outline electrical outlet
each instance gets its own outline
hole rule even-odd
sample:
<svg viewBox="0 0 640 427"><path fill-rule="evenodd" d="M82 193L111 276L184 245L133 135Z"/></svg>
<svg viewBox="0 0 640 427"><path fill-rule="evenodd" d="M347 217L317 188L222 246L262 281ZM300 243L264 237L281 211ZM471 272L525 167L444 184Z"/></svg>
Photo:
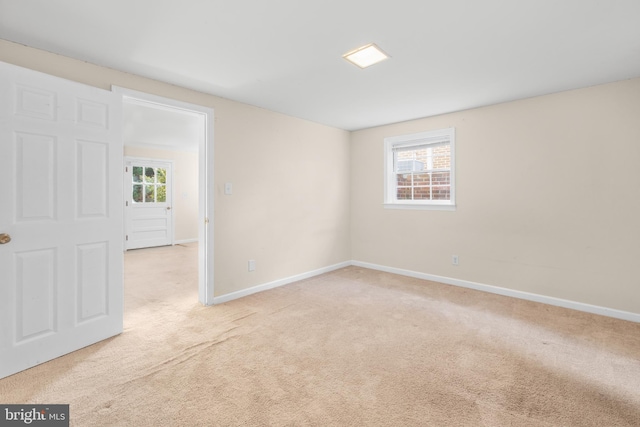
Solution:
<svg viewBox="0 0 640 427"><path fill-rule="evenodd" d="M248 271L251 272L256 270L256 261L254 260L249 260L248 263Z"/></svg>
<svg viewBox="0 0 640 427"><path fill-rule="evenodd" d="M458 255L452 255L452 265L457 266L459 265L459 259Z"/></svg>
<svg viewBox="0 0 640 427"><path fill-rule="evenodd" d="M233 194L233 188L232 183L228 182L224 184L224 193L225 195L229 195Z"/></svg>

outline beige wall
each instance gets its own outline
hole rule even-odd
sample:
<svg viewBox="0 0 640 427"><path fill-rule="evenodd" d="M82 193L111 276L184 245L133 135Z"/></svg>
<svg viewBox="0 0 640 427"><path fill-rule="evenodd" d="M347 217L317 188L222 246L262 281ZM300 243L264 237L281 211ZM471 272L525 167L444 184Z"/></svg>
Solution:
<svg viewBox="0 0 640 427"><path fill-rule="evenodd" d="M195 104L215 108L214 137L214 183L216 191L214 219L214 264L215 296L221 295L350 260L349 233L349 133L344 131L156 81L0 40L0 60L105 89L115 85ZM232 196L223 196L224 182L233 182L234 192ZM256 259L258 269L250 274L247 270L248 259Z"/></svg>
<svg viewBox="0 0 640 427"><path fill-rule="evenodd" d="M637 260L640 231L640 79L583 89L350 133L212 96L14 44L0 40L0 60L106 89L112 84L196 104L215 108L215 296L237 291L351 259L545 295L640 314L640 298ZM383 209L383 141L384 137L451 127L456 127L457 205L456 212L388 210ZM233 182L234 195L223 195L224 182ZM257 260L257 272L247 273L247 259ZM460 267L451 266L451 254L460 255Z"/></svg>
<svg viewBox="0 0 640 427"><path fill-rule="evenodd" d="M640 313L640 276L638 269L640 230L640 79L626 81L354 132L352 136L351 167L351 219L352 259L361 261L539 294L636 313ZM458 206L456 212L391 210L383 209L383 141L385 137L445 128L456 127L456 197ZM460 256L460 266L451 266L452 253Z"/></svg>
<svg viewBox="0 0 640 427"><path fill-rule="evenodd" d="M125 156L167 160L173 161L173 201L172 205L175 233L174 238L176 242L187 241L196 241L198 237L198 154L194 152L184 151L164 150L152 148L132 146L125 146L124 151Z"/></svg>

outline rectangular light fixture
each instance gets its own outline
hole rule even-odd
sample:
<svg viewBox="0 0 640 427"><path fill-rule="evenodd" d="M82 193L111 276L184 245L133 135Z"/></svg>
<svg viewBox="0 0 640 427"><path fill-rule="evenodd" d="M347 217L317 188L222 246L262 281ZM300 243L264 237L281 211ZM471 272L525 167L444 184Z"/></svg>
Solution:
<svg viewBox="0 0 640 427"><path fill-rule="evenodd" d="M360 47L345 54L342 57L361 68L365 68L389 58L389 56L373 43Z"/></svg>

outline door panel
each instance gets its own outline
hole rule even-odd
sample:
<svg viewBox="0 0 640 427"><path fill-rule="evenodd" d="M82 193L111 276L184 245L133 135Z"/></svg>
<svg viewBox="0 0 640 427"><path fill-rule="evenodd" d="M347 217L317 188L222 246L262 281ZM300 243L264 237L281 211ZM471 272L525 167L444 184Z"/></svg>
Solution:
<svg viewBox="0 0 640 427"><path fill-rule="evenodd" d="M4 377L89 345L122 332L123 304L122 184L121 96L116 94L0 62L0 205L0 232L11 235L11 241L0 246L0 378Z"/></svg>
<svg viewBox="0 0 640 427"><path fill-rule="evenodd" d="M108 218L108 171L107 167L108 163L109 144L101 142L85 141L79 140L77 143L77 164L78 190L77 217L86 219L93 218Z"/></svg>
<svg viewBox="0 0 640 427"><path fill-rule="evenodd" d="M17 187L16 201L17 207L16 221L20 223L37 220L55 220L54 207L54 189L56 176L55 172L56 166L54 156L56 149L56 136L32 134L21 132L15 132L16 170L15 180Z"/></svg>
<svg viewBox="0 0 640 427"><path fill-rule="evenodd" d="M57 292L55 273L55 267L57 263L56 249L45 249L15 253L16 283L16 304L17 311L16 322L16 343L19 344L27 340L48 335L55 332L57 317L55 300Z"/></svg>

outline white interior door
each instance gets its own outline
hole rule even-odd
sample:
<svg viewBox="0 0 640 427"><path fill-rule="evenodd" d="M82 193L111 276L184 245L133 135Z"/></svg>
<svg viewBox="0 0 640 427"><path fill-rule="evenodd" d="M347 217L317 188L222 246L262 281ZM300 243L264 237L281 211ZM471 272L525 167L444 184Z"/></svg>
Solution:
<svg viewBox="0 0 640 427"><path fill-rule="evenodd" d="M172 176L172 162L152 159L145 159L126 157L125 162L125 235L125 245L127 249L133 249L160 246L173 245L173 239Z"/></svg>
<svg viewBox="0 0 640 427"><path fill-rule="evenodd" d="M123 253L122 174L123 149L121 137L122 107L121 95L0 62L0 233L5 235L0 246L0 378L4 377L121 333L123 325Z"/></svg>

